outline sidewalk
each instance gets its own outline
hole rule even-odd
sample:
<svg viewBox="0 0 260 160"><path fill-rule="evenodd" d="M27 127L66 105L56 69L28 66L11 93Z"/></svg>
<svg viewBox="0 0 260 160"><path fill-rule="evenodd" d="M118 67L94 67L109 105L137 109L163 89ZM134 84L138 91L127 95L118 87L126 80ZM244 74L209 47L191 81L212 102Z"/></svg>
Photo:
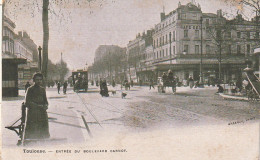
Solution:
<svg viewBox="0 0 260 160"><path fill-rule="evenodd" d="M46 145L51 144L77 143L84 142L88 137L84 134L87 134L86 129L83 123L81 116L76 113L71 108L71 103L68 97L69 94L74 94L70 88L66 95L62 94L57 94L57 90L53 88L47 88L47 92L46 92L49 104L49 109L47 110L49 118L49 129L51 137L50 141L46 142L45 141ZM21 105L24 100L24 94L25 96L24 90L19 90L19 97L3 98L2 105L2 146L7 147L15 146L19 138L14 131L9 130L3 127L13 124L18 118L22 117L21 116Z"/></svg>

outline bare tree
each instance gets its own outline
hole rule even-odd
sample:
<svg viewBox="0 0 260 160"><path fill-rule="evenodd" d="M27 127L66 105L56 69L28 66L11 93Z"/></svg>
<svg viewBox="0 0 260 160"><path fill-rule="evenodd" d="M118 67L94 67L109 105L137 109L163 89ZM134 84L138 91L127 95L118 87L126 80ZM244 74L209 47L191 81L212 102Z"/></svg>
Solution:
<svg viewBox="0 0 260 160"><path fill-rule="evenodd" d="M87 7L91 8L91 5L99 6L102 7L102 4L106 1L104 0L71 0L73 1L67 0L28 0L24 1L14 0L3 0L3 4L2 13L3 13L9 10L9 14L13 15L13 17L17 18L19 11L23 14L31 14L32 17L36 16L34 12L35 8L38 8L38 13L41 10L39 6L42 5L42 14L43 36L43 57L42 74L43 72L45 78L47 78L48 64L48 54L49 34L49 13L53 16L60 19L60 22L64 21L68 22L72 22L70 18L70 16L71 12L64 13L60 10L63 8L79 7ZM58 12L55 8L54 5L58 6ZM90 10L90 14L94 13ZM115 3L115 1L112 2Z"/></svg>

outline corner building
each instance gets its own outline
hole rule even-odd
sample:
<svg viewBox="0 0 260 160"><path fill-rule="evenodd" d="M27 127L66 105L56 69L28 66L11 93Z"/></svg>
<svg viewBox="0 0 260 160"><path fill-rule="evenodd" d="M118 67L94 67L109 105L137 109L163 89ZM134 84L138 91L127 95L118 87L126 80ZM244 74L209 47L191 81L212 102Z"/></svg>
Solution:
<svg viewBox="0 0 260 160"><path fill-rule="evenodd" d="M228 20L222 16L222 11L218 9L217 14L209 13L202 13L200 5L196 5L191 3L182 6L179 2L178 8L167 15L165 13L161 13L161 22L155 25L153 37L153 58L154 60L150 67L157 76L162 76L163 72L167 72L170 68L179 79L179 81L187 80L190 75L193 76L194 80L199 80L200 76L200 63L202 57L202 76L205 83L209 82L210 80L219 78L219 75L224 82L237 79L240 75L242 70L246 67L246 59L253 54L253 49L259 42L259 25L254 22L244 20L240 14L234 20Z"/></svg>

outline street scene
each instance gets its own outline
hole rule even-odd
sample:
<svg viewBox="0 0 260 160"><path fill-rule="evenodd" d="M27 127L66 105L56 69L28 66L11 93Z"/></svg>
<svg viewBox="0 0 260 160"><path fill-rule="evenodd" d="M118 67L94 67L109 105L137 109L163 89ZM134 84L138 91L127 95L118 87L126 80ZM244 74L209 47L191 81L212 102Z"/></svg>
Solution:
<svg viewBox="0 0 260 160"><path fill-rule="evenodd" d="M185 148L193 150L198 146L200 151L195 157L203 155L205 159L210 159L219 148L231 159L233 151L228 147L237 146L250 148L250 157L259 158L259 150L258 141L254 134L259 134L260 102L260 1L251 0L243 1L236 0L207 2L199 0L176 1L168 0L149 2L145 0L138 1L96 0L75 0L71 1L41 0L21 2L14 0L5 0L2 4L2 32L2 83L1 126L3 155L4 159L12 158L10 152L13 148L25 153L34 152L53 154L70 153L73 145L80 146L76 153L110 152L108 153L121 152L130 157L129 152L137 153L149 159L148 151L154 153L154 159L158 159L167 147L167 154L171 153L171 147L177 153L181 150L181 157L170 155L178 159L193 159L192 151L185 156ZM225 159L219 151L217 159ZM206 155L203 150L205 146L209 148ZM249 152L240 148L246 156ZM62 145L67 150L58 150ZM130 148L135 145L140 149ZM169 159L166 153L165 159ZM56 147L54 151L51 147Z"/></svg>

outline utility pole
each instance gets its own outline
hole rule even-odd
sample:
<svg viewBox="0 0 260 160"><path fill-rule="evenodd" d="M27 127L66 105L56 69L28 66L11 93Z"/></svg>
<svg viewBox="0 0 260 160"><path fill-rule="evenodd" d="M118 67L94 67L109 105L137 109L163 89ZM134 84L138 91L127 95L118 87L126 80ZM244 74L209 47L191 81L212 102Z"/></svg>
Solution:
<svg viewBox="0 0 260 160"><path fill-rule="evenodd" d="M203 80L202 65L202 58L203 54L202 56L203 50L203 30L202 26L203 22L203 18L202 15L200 19L201 27L201 47L200 62L200 78L199 82L200 86L203 86Z"/></svg>

